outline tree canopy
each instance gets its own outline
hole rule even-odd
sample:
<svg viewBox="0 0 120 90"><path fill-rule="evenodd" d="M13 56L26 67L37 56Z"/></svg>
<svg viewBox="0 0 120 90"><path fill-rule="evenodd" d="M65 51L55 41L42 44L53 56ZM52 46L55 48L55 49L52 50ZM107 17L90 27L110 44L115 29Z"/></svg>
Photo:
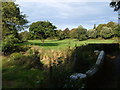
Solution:
<svg viewBox="0 0 120 90"><path fill-rule="evenodd" d="M16 45L14 45L20 41L18 33L18 31L24 30L25 26L26 27L28 26L26 25L28 22L26 18L26 15L21 13L20 10L19 6L13 2L2 2L2 52L3 50L4 54L9 53L15 51Z"/></svg>
<svg viewBox="0 0 120 90"><path fill-rule="evenodd" d="M114 2L112 2L111 1L110 6L114 8L114 11L118 11L120 8L120 1L116 2L118 1Z"/></svg>
<svg viewBox="0 0 120 90"><path fill-rule="evenodd" d="M79 26L78 27L76 32L77 34L77 39L81 41L82 40L86 40L87 39L86 34L87 36L87 29L83 28L83 26L81 25Z"/></svg>
<svg viewBox="0 0 120 90"><path fill-rule="evenodd" d="M94 39L97 38L97 31L95 29L91 29L87 31L87 37L90 38Z"/></svg>
<svg viewBox="0 0 120 90"><path fill-rule="evenodd" d="M26 26L26 25L28 22L26 18L26 15L21 13L18 5L13 2L2 2L2 26L3 30L2 35L4 40L5 36L12 34L14 34L16 38L17 36L18 38L18 31L19 31L23 30Z"/></svg>
<svg viewBox="0 0 120 90"><path fill-rule="evenodd" d="M102 37L106 39L106 38L110 38L114 35L112 29L109 27L104 26L100 32L101 37Z"/></svg>
<svg viewBox="0 0 120 90"><path fill-rule="evenodd" d="M56 25L55 27L51 22L47 21L40 21L33 23L30 25L29 32L32 34L30 35L34 35L34 38L37 39L41 39L41 40L44 44L44 39L48 38L46 37L51 37L55 35L55 31L54 30L56 29Z"/></svg>

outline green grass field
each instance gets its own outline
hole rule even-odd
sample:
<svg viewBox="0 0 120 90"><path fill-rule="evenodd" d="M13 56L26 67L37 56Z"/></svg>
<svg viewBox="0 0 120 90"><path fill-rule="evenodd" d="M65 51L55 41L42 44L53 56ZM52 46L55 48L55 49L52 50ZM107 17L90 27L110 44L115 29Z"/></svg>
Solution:
<svg viewBox="0 0 120 90"><path fill-rule="evenodd" d="M94 43L115 43L115 40L100 40L94 39L96 40L92 39L91 39L83 41L79 41L75 39L67 39L63 40L45 40L45 42L43 45L42 42L39 40L30 40L27 42L23 43L19 43L19 45L35 45L39 46L44 49L52 49L59 50L67 48L68 46L73 47L76 45L76 46L80 46L85 44Z"/></svg>

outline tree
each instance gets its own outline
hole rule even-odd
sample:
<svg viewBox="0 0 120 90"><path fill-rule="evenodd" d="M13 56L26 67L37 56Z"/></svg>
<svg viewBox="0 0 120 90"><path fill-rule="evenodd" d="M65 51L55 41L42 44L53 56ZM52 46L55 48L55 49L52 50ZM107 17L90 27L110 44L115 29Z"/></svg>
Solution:
<svg viewBox="0 0 120 90"><path fill-rule="evenodd" d="M101 37L102 37L106 39L111 38L114 34L112 29L108 27L104 26L100 32Z"/></svg>
<svg viewBox="0 0 120 90"><path fill-rule="evenodd" d="M15 43L18 42L18 38L15 38L15 36L11 34L12 35L7 35L9 36L5 37L5 39L3 39L2 44L2 52L5 54L3 55L8 55L6 54L14 52L16 47Z"/></svg>
<svg viewBox="0 0 120 90"><path fill-rule="evenodd" d="M111 7L114 8L114 11L118 11L120 9L120 1L119 0L115 2L116 1L110 3L110 5ZM115 32L118 32L119 33L119 31L120 29L119 29L120 28L120 25L118 24L117 29L115 29ZM120 37L118 37L118 43L120 43ZM116 35L119 36L119 34ZM120 18L118 17L119 20ZM118 31L116 31L116 30L118 30ZM118 13L119 14L119 13ZM118 15L119 16L119 15ZM116 34L116 33L115 33Z"/></svg>
<svg viewBox="0 0 120 90"><path fill-rule="evenodd" d="M20 33L19 32L19 36L20 40L25 41L29 40L30 38L30 33L27 31L25 31Z"/></svg>
<svg viewBox="0 0 120 90"><path fill-rule="evenodd" d="M57 37L60 41L61 40L65 39L65 35L63 31L62 30L58 30L56 31Z"/></svg>
<svg viewBox="0 0 120 90"><path fill-rule="evenodd" d="M56 29L56 26L55 26L51 23L48 21L39 21L34 23L33 22L30 26L29 31L32 35L34 35L35 40L36 39L40 39L42 42L43 43L44 43L44 39L48 38L46 37L51 37L55 35L54 29Z"/></svg>
<svg viewBox="0 0 120 90"><path fill-rule="evenodd" d="M28 22L26 18L26 15L21 13L19 8L18 4L16 4L13 2L2 2L2 29L3 27L2 35L3 39L7 36L11 34L13 34L17 39L18 37L18 31L19 31L23 30L26 26L26 25Z"/></svg>
<svg viewBox="0 0 120 90"><path fill-rule="evenodd" d="M69 31L70 33L69 28L67 28L62 32L64 32L65 38L69 38Z"/></svg>
<svg viewBox="0 0 120 90"><path fill-rule="evenodd" d="M111 1L110 6L114 8L114 11L118 11L120 8L120 1L116 2L118 1L114 2L112 2Z"/></svg>
<svg viewBox="0 0 120 90"><path fill-rule="evenodd" d="M16 44L15 43L19 42L18 30L19 31L24 30L25 27L28 27L26 25L28 22L26 18L26 15L21 13L18 5L13 2L2 2L2 51L4 54L4 55L8 53L12 53L16 48Z"/></svg>
<svg viewBox="0 0 120 90"><path fill-rule="evenodd" d="M77 33L77 38L79 41L84 40L88 39L87 38L86 35L87 37L87 31L84 27L83 29L83 26L79 25L81 26L78 26L76 33Z"/></svg>
<svg viewBox="0 0 120 90"><path fill-rule="evenodd" d="M112 28L113 30L116 26L117 27L118 24L114 22L110 21L112 22L108 22L106 25L106 26Z"/></svg>
<svg viewBox="0 0 120 90"><path fill-rule="evenodd" d="M114 28L113 32L114 32L115 37L120 37L120 25L118 25L118 26Z"/></svg>
<svg viewBox="0 0 120 90"><path fill-rule="evenodd" d="M70 30L70 34L69 32L70 38L76 39L77 37L77 32L76 34L77 28L72 28L74 29Z"/></svg>
<svg viewBox="0 0 120 90"><path fill-rule="evenodd" d="M87 34L88 38L94 39L97 38L97 31L95 29L91 29L87 31Z"/></svg>
<svg viewBox="0 0 120 90"><path fill-rule="evenodd" d="M97 37L100 37L100 32L105 25L106 27L106 24L99 24L96 29L97 31Z"/></svg>

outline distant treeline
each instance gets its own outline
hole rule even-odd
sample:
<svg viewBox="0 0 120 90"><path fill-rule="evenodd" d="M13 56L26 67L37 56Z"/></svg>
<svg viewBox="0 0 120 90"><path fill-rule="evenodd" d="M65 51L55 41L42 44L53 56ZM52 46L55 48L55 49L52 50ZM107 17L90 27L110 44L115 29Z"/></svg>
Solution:
<svg viewBox="0 0 120 90"><path fill-rule="evenodd" d="M45 39L49 38L52 39L56 39L61 40L69 38L74 39L78 39L79 41L89 39L94 39L98 38L109 39L115 37L120 37L120 28L119 28L117 23L113 22L109 22L106 24L99 24L97 27L94 23L94 27L93 28L88 30L86 29L81 25L76 28L74 28L70 30L68 29L70 28L67 28L63 30L57 30L55 26L51 23L48 21L40 21L35 23L34 23L30 25L29 32L27 31L19 33L19 35L22 40L35 39ZM48 26L46 25L49 24ZM52 28L49 28L50 27Z"/></svg>

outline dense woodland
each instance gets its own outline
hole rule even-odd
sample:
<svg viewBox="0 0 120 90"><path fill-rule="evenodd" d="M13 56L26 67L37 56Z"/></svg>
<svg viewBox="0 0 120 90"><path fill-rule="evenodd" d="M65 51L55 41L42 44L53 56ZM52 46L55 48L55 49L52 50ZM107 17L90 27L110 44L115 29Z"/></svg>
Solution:
<svg viewBox="0 0 120 90"><path fill-rule="evenodd" d="M2 42L2 46L3 68L3 86L4 88L13 87L17 88L21 87L26 88L30 87L35 88L35 87L39 88L48 87L71 87L69 82L69 78L68 78L71 74L75 72L73 69L74 69L74 53L76 52L78 53L83 52L82 54L78 55L78 60L82 60L79 63L80 72L84 72L90 68L95 62L97 56L93 54L93 52L92 48L86 47L83 46L78 49L69 47L61 52L59 51L46 51L41 49L37 47L24 45L22 46L18 44L20 44L28 41L29 40L41 40L41 42L44 46L45 40L51 39L49 40L56 40L61 41L65 39L75 39L79 42L86 40L93 39L100 39L104 40L109 39L115 39L120 37L120 27L117 23L113 22L112 21L105 24L100 24L98 25L94 24L94 27L89 30L88 30L80 24L77 28L70 29L67 27L63 30L58 30L57 27L52 22L48 21L44 21L38 20L40 21L34 22L28 26L29 21L26 19L26 15L20 12L20 10L19 5L18 5L13 2L2 2L2 38L3 38ZM75 87L81 87L81 82L78 83L74 82L75 84L74 88ZM44 58L47 63L48 64L44 64L42 61ZM23 31L27 28L29 28L29 31ZM87 56L86 60L83 59ZM111 4L114 6L115 4L116 3ZM67 86L64 85L67 83Z"/></svg>

